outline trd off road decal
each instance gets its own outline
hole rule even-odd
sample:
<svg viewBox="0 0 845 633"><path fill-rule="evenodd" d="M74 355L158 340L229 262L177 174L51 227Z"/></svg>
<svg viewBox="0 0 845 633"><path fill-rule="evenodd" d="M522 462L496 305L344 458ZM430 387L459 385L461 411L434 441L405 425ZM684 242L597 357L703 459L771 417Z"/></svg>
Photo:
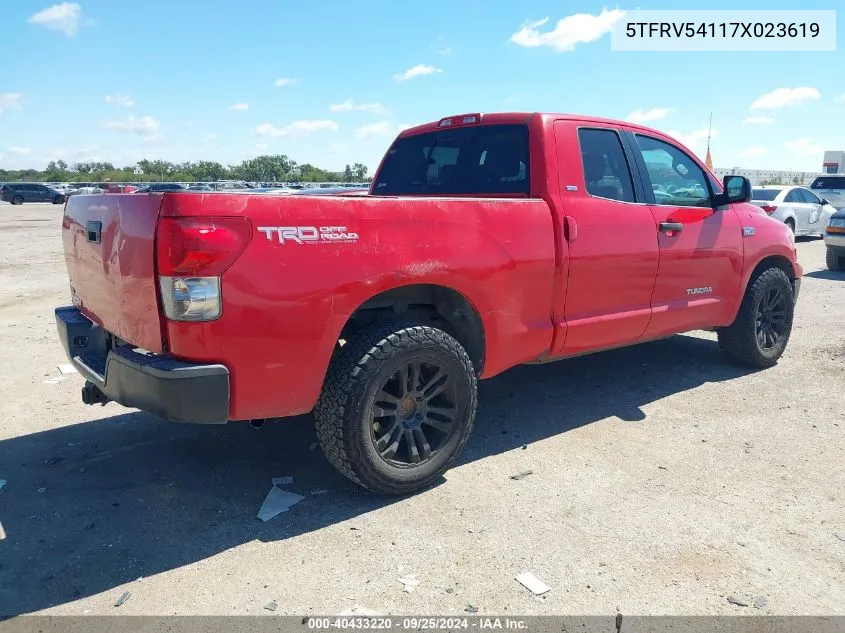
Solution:
<svg viewBox="0 0 845 633"><path fill-rule="evenodd" d="M347 226L290 226L268 227L258 227L258 231L263 233L270 242L276 241L283 245L288 243L305 244L348 243L357 242L359 238L357 233L349 231Z"/></svg>

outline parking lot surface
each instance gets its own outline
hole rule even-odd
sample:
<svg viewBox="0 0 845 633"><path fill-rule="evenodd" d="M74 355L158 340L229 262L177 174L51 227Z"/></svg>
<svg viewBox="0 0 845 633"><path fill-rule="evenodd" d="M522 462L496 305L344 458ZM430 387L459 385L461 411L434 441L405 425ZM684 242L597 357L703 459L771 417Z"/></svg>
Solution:
<svg viewBox="0 0 845 633"><path fill-rule="evenodd" d="M172 424L114 404L89 408L80 401L81 377L57 371L65 360L56 336L52 308L70 303L60 239L61 206L1 204L0 217L0 481L0 614L271 614L264 607L275 600L277 614L381 613L386 614L462 614L474 607L481 614L689 614L845 614L845 275L827 272L821 239L801 240L798 254L806 272L789 347L777 367L759 372L736 367L719 354L714 334L698 333L547 365L521 367L481 384L477 428L457 466L433 489L406 499L385 499L368 494L342 478L312 446L315 436L309 416L270 422L258 431L243 423L211 428ZM275 476L294 476L287 488L305 499L266 523L255 518ZM540 598L513 579L530 570L552 588ZM410 575L420 582L408 593L397 579ZM119 608L113 604L126 591L131 595ZM534 472L516 481L509 477L529 469ZM750 606L728 603L729 595Z"/></svg>

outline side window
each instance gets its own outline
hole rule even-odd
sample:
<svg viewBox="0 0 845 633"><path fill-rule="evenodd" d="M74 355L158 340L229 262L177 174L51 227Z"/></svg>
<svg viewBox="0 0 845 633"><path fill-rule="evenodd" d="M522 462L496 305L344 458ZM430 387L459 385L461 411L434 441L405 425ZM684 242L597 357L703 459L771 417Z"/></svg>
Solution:
<svg viewBox="0 0 845 633"><path fill-rule="evenodd" d="M586 190L592 196L627 202L635 202L633 183L629 167L619 136L615 131L607 129L591 129L581 128L578 132L585 178Z"/></svg>
<svg viewBox="0 0 845 633"><path fill-rule="evenodd" d="M648 136L636 135L637 142L647 169L656 200L656 204L674 206L707 207L712 206L707 176L693 159L681 150L670 144Z"/></svg>
<svg viewBox="0 0 845 633"><path fill-rule="evenodd" d="M821 200L814 194L810 191L806 189L800 189L801 194L804 198L804 202L815 204L820 204Z"/></svg>
<svg viewBox="0 0 845 633"><path fill-rule="evenodd" d="M794 202L792 203L804 202L803 198L800 194L800 189L793 189L784 197L784 202Z"/></svg>

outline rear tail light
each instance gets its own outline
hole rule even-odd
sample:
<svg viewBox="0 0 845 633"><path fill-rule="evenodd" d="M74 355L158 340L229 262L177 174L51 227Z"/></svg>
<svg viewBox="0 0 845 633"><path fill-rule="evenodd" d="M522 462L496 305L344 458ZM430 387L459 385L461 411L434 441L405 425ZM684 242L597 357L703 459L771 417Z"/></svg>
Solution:
<svg viewBox="0 0 845 633"><path fill-rule="evenodd" d="M765 205L761 207L764 212L769 215L773 214L777 209L777 207L772 205Z"/></svg>
<svg viewBox="0 0 845 633"><path fill-rule="evenodd" d="M167 319L178 321L206 321L218 318L222 312L221 285L220 278L244 251L251 238L251 226L248 219L237 217L212 218L181 217L177 218L161 218L158 225L156 262L163 307Z"/></svg>
<svg viewBox="0 0 845 633"><path fill-rule="evenodd" d="M165 315L169 320L180 321L207 321L216 319L221 315L222 307L220 297L220 277L190 277L186 278L161 276L159 282Z"/></svg>

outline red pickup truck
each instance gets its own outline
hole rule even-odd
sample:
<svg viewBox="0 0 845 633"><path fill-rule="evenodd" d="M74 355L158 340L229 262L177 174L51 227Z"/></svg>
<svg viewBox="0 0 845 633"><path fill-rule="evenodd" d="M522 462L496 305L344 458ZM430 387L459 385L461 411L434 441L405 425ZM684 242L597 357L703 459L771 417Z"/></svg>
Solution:
<svg viewBox="0 0 845 633"><path fill-rule="evenodd" d="M453 116L404 131L391 145L366 196L283 196L189 192L71 197L64 212L63 238L73 306L55 310L59 334L69 358L86 380L82 400L90 404L114 401L179 421L211 424L313 413L319 439L327 458L349 479L380 494L405 494L430 485L451 465L470 436L475 417L477 381L523 363L540 363L660 338L695 329L716 329L721 349L735 361L762 368L776 363L788 342L802 271L789 230L750 204L748 179L729 175L720 184L692 153L659 131L623 122L573 115L511 113Z"/></svg>

